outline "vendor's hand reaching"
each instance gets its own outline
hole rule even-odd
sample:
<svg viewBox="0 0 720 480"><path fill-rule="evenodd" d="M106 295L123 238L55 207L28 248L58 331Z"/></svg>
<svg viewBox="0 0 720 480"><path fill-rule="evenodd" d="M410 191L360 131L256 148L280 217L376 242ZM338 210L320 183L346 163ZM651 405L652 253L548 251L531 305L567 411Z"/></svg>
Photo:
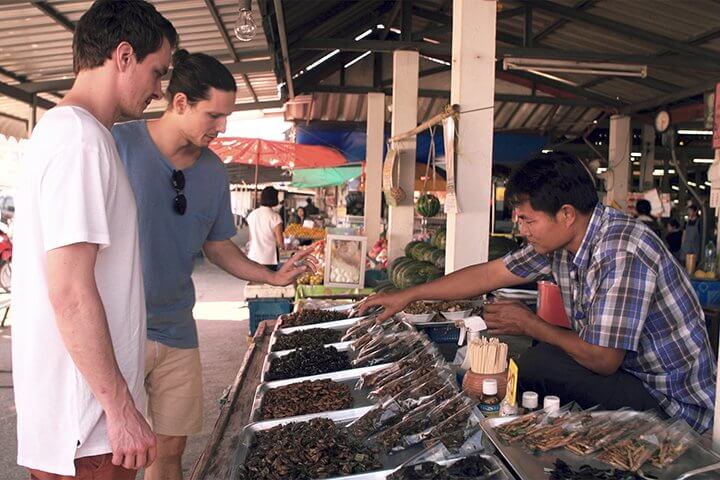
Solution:
<svg viewBox="0 0 720 480"><path fill-rule="evenodd" d="M398 292L390 293L383 293L372 295L362 302L359 312L360 315L364 315L367 310L371 307L378 306L382 306L385 310L379 314L376 321L381 323L395 314L403 310L411 301L403 291Z"/></svg>
<svg viewBox="0 0 720 480"><path fill-rule="evenodd" d="M483 309L483 317L488 327L488 333L495 335L527 335L529 325L535 322L541 321L524 303L514 300L499 300L485 305Z"/></svg>
<svg viewBox="0 0 720 480"><path fill-rule="evenodd" d="M294 283L297 278L301 275L308 272L314 274L318 268L318 264L316 259L310 255L312 251L311 247L298 252L294 255L276 272L274 272L273 279L271 283L278 286L285 286Z"/></svg>

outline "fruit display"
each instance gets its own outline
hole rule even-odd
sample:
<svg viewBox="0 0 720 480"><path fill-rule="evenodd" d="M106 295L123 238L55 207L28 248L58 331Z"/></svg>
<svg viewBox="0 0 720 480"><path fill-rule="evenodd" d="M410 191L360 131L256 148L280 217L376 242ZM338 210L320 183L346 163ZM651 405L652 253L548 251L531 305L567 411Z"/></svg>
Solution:
<svg viewBox="0 0 720 480"><path fill-rule="evenodd" d="M430 240L430 245L436 248L441 250L445 250L446 246L446 241L447 233L445 227L437 230L431 235Z"/></svg>
<svg viewBox="0 0 720 480"><path fill-rule="evenodd" d="M407 288L411 286L429 282L442 276L443 272L432 263L423 261L419 261L406 257L400 257L393 262L388 272L389 278L396 287L400 289Z"/></svg>
<svg viewBox="0 0 720 480"><path fill-rule="evenodd" d="M430 194L422 194L418 200L416 205L416 209L419 214L424 217L432 217L436 215L440 212L440 202L438 198L434 195Z"/></svg>
<svg viewBox="0 0 720 480"><path fill-rule="evenodd" d="M326 232L324 228L308 228L303 226L299 224L291 223L286 228L284 232L284 237L294 237L302 239L308 239L315 240L324 239L326 235Z"/></svg>

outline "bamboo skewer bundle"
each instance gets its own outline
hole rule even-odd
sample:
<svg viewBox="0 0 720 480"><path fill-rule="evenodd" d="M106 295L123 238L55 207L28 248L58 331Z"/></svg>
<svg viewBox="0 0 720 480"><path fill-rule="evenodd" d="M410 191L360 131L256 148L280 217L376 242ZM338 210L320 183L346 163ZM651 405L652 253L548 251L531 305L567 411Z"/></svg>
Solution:
<svg viewBox="0 0 720 480"><path fill-rule="evenodd" d="M473 373L480 374L499 374L503 372L507 369L507 360L508 348L507 344L501 342L496 338L489 339L482 337L481 339L472 341L468 347L468 355L470 362L470 368Z"/></svg>

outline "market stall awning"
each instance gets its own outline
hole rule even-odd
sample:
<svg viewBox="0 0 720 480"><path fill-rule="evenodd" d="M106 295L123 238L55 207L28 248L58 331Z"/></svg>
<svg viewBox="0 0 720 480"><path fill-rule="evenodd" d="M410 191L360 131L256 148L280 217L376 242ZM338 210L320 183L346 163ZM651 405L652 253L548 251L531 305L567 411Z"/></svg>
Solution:
<svg viewBox="0 0 720 480"><path fill-rule="evenodd" d="M286 167L292 169L333 167L347 164L347 158L334 148L317 145L302 145L293 143L250 138L226 137L217 139L210 144L210 148L219 156L224 163L239 163L275 167Z"/></svg>
<svg viewBox="0 0 720 480"><path fill-rule="evenodd" d="M293 173L293 178L292 185L299 188L319 188L329 186L340 185L361 175L363 168L361 164L332 168L295 169Z"/></svg>

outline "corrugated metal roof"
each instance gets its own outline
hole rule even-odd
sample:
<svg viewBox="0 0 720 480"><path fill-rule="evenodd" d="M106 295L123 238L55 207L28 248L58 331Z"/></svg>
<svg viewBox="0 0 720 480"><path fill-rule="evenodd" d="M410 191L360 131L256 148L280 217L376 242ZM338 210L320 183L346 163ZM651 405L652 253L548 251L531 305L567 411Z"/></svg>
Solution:
<svg viewBox="0 0 720 480"><path fill-rule="evenodd" d="M72 33L30 3L25 1L0 4L0 81L13 86L25 82L41 82L70 79L74 76L72 70ZM226 64L234 61L205 2L200 0L150 0L162 14L172 22L180 36L181 46L191 52L204 52L215 56ZM238 12L238 0L215 0L214 4L240 61L266 60L270 66L267 71L247 74L248 81L259 102L275 101L280 98L274 72L271 68L271 55L263 29L259 7L257 0L253 0L253 13L257 21L257 34L251 42L240 42L233 34ZM3 131L16 135L25 129L25 123L11 117L27 119L31 116L28 104L0 95L0 119L3 123ZM73 1L53 0L46 3L75 24L93 1ZM242 74L234 74L238 87L236 104L250 104L256 101ZM146 111L150 113L164 111L165 101L153 101ZM40 96L56 103L61 97L41 92ZM2 70L9 72L10 76L4 75ZM67 90L58 90L61 96Z"/></svg>

